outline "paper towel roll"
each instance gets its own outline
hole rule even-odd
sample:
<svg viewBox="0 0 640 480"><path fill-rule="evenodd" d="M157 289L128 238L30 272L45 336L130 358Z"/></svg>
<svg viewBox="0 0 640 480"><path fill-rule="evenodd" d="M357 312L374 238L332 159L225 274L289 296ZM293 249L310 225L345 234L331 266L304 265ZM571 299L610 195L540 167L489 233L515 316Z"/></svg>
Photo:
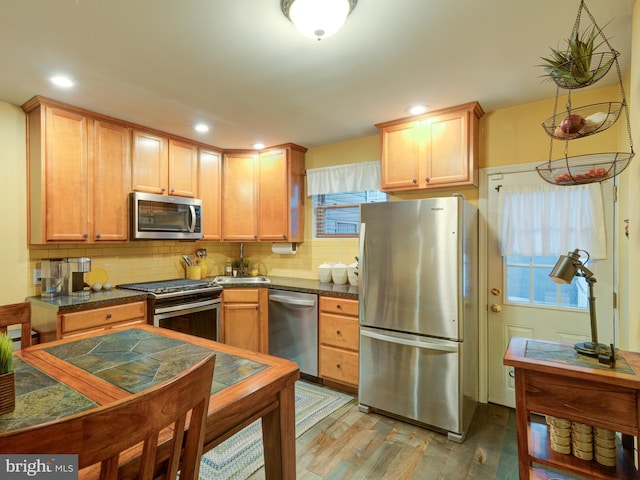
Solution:
<svg viewBox="0 0 640 480"><path fill-rule="evenodd" d="M297 243L272 243L272 252L278 254L295 254L297 251Z"/></svg>

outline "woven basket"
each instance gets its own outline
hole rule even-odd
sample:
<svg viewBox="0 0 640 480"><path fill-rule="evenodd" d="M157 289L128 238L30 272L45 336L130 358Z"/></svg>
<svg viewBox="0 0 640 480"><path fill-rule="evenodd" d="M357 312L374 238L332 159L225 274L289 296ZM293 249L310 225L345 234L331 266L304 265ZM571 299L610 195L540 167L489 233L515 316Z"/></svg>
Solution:
<svg viewBox="0 0 640 480"><path fill-rule="evenodd" d="M0 375L0 415L13 412L15 408L15 372L11 372L6 374Z"/></svg>

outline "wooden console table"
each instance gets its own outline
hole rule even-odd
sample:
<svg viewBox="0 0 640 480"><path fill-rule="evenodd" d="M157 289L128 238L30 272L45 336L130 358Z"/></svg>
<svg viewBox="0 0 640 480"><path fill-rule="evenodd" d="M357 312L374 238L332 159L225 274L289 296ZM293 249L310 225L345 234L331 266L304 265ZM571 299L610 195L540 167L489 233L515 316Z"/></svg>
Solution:
<svg viewBox="0 0 640 480"><path fill-rule="evenodd" d="M634 464L634 459L640 461L640 455L633 453L633 437L640 436L640 353L619 350L615 368L598 363L597 359L578 354L570 344L513 337L504 356L504 364L515 368L517 443L518 441L519 479L546 478L540 465L562 470L590 478L608 478L639 479L640 475ZM624 447L618 446L616 467L605 467L594 461L581 460L570 454L557 453L551 449L546 425L532 420L531 413L549 415L616 431L622 433Z"/></svg>

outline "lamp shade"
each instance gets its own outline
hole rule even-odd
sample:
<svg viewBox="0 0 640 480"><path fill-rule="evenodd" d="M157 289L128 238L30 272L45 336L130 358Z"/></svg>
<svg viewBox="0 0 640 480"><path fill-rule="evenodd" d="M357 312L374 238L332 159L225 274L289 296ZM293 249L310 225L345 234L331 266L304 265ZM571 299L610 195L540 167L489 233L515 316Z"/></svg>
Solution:
<svg viewBox="0 0 640 480"><path fill-rule="evenodd" d="M574 276L578 273L578 269L582 264L579 259L580 259L579 251L575 250L574 252L570 252L566 255L561 255L556 263L549 276L554 282L561 284L567 284L571 283Z"/></svg>
<svg viewBox="0 0 640 480"><path fill-rule="evenodd" d="M341 28L345 21L351 10L351 4L349 0L293 0L288 9L288 16L300 32L307 37L321 39L331 36Z"/></svg>

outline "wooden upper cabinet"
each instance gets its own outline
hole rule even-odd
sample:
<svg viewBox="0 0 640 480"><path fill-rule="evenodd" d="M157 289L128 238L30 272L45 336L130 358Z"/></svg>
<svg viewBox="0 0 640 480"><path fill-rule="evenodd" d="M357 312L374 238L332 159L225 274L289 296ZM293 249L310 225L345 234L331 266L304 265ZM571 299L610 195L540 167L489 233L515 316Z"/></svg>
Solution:
<svg viewBox="0 0 640 480"><path fill-rule="evenodd" d="M214 241L222 239L222 226L221 222L222 198L222 156L220 152L206 149L199 149L199 197L202 201L203 205L202 227L203 231L203 240L207 240Z"/></svg>
<svg viewBox="0 0 640 480"><path fill-rule="evenodd" d="M169 194L178 196L195 198L198 197L198 149L196 145L181 141L169 139L169 155L168 170Z"/></svg>
<svg viewBox="0 0 640 480"><path fill-rule="evenodd" d="M104 241L127 241L129 224L129 187L131 183L131 164L130 159L131 129L124 126L96 119L93 123L93 194L91 198L93 205L93 240L97 242Z"/></svg>
<svg viewBox="0 0 640 480"><path fill-rule="evenodd" d="M36 97L22 106L27 115L28 147L29 223L29 244L61 242L90 243L104 241L128 241L128 196L130 181L130 130L124 126L104 120L98 120L84 114L81 110L41 97Z"/></svg>
<svg viewBox="0 0 640 480"><path fill-rule="evenodd" d="M134 130L132 144L132 190L150 193L196 198L198 193L198 149L196 145L184 141L173 139L142 130Z"/></svg>
<svg viewBox="0 0 640 480"><path fill-rule="evenodd" d="M485 114L477 101L462 105L441 110L420 116L397 120L376 125L380 129L381 149L381 190L386 191L402 191L464 185L478 185L478 139L479 119Z"/></svg>
<svg viewBox="0 0 640 480"><path fill-rule="evenodd" d="M132 190L149 193L162 194L168 194L168 139L152 133L139 130L133 130L132 135L132 177L131 182Z"/></svg>
<svg viewBox="0 0 640 480"><path fill-rule="evenodd" d="M257 214L258 162L258 154L254 152L229 152L224 154L223 161L223 174L222 189L223 193L222 206L222 232L223 240L238 241L257 241Z"/></svg>
<svg viewBox="0 0 640 480"><path fill-rule="evenodd" d="M262 152L259 157L258 220L258 239L262 241L283 242L296 242L303 241L304 213L304 154L306 150L296 146L291 146L284 148L279 148Z"/></svg>
<svg viewBox="0 0 640 480"><path fill-rule="evenodd" d="M45 201L44 212L46 235L40 240L53 241L66 241L85 242L89 238L88 211L88 174L87 117L55 108L45 107L45 122L44 126L45 136L44 175L39 179L43 184ZM43 160L35 158L36 162Z"/></svg>

